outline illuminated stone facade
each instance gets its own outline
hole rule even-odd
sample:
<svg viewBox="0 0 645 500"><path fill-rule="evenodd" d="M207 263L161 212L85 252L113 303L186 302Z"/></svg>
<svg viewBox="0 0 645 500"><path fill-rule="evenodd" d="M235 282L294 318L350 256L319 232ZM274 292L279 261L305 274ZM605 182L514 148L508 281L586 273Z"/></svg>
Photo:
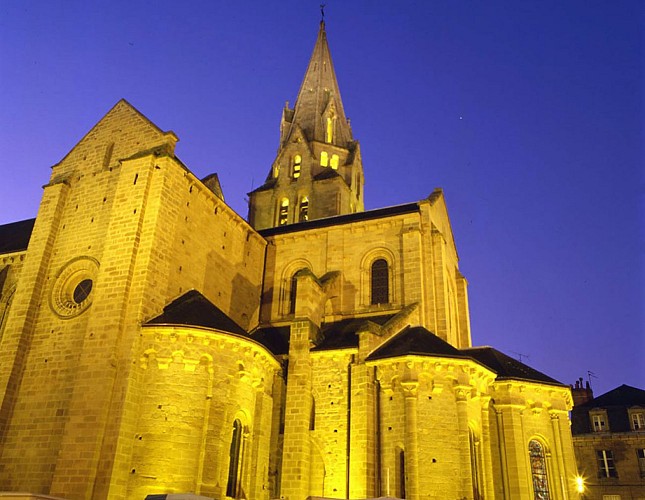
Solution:
<svg viewBox="0 0 645 500"><path fill-rule="evenodd" d="M122 100L53 168L36 220L0 226L0 490L27 491L73 499L141 499L150 494L193 492L206 497L303 500L310 496L357 499L384 496L407 498L530 498L573 499L576 470L568 417L572 402L569 388L489 347L471 347L466 279L459 273L457 253L442 190L419 202L366 212L363 207L363 171L359 147L345 118L323 24L294 109L284 107L279 150L265 184L250 194L249 224L225 204L216 177L199 180L174 156L175 134L162 131Z"/></svg>

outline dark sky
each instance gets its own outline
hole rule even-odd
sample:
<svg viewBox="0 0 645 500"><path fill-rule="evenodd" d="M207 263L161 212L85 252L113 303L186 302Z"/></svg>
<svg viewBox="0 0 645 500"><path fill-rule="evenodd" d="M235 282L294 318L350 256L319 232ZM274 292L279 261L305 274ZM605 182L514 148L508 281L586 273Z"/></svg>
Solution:
<svg viewBox="0 0 645 500"><path fill-rule="evenodd" d="M494 346L569 384L592 371L596 395L624 383L645 388L644 239L643 76L644 1L351 1L326 0L327 32L345 109L362 149L366 179L365 198L368 209L423 199L436 187L444 188L459 252L461 269L469 281L473 344ZM48 1L6 0L0 3L0 224L34 216L52 165L59 161L120 98L125 98L163 130L173 130L181 139L175 152L197 176L218 172L227 202L246 217L245 193L263 182L277 150L280 114L285 101L294 101L317 35L321 1Z"/></svg>

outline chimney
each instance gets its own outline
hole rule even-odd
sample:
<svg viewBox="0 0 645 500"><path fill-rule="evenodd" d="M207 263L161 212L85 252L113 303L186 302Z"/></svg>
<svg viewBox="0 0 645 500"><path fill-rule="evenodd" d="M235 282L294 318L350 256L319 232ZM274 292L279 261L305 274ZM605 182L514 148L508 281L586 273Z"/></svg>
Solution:
<svg viewBox="0 0 645 500"><path fill-rule="evenodd" d="M583 378L581 377L576 381L574 386L571 387L574 407L585 403L593 399L593 392L590 385L588 381L583 383Z"/></svg>

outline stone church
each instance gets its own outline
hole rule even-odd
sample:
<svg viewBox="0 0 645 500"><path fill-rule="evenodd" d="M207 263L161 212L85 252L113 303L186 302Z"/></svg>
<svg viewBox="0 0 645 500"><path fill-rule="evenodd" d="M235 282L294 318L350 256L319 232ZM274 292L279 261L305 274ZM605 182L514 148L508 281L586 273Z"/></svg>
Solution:
<svg viewBox="0 0 645 500"><path fill-rule="evenodd" d="M573 403L569 387L490 347L472 347L466 279L462 276L443 191L436 189L427 199L381 209L364 211L364 174L360 147L346 118L323 23L294 106L283 108L277 154L262 185L249 194L248 222L226 205L216 174L199 180L174 153L177 136L160 129L125 100L118 102L51 171L36 218L0 226L0 491L31 492L18 498L113 499L165 498L165 494L189 493L215 499L397 498L418 499L574 499L576 470L568 413Z"/></svg>

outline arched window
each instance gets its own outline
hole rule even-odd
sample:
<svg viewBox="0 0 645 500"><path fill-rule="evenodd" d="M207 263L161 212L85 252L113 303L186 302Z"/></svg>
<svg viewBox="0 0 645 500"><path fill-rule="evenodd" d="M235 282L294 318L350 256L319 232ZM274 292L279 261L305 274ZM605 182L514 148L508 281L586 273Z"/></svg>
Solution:
<svg viewBox="0 0 645 500"><path fill-rule="evenodd" d="M299 212L299 221L305 221L309 220L308 216L309 202L308 197L304 195L301 199L300 203Z"/></svg>
<svg viewBox="0 0 645 500"><path fill-rule="evenodd" d="M331 143L333 139L333 121L331 117L327 117L326 122L326 127L325 142L327 143Z"/></svg>
<svg viewBox="0 0 645 500"><path fill-rule="evenodd" d="M295 179L299 178L301 173L302 158L301 155L297 154L293 157L293 160L292 177Z"/></svg>
<svg viewBox="0 0 645 500"><path fill-rule="evenodd" d="M288 222L289 201L287 198L283 198L280 203L279 210L278 221L278 225L286 225Z"/></svg>
<svg viewBox="0 0 645 500"><path fill-rule="evenodd" d="M324 167L327 167L329 164L329 156L327 152L326 151L322 151L320 155L320 165Z"/></svg>
<svg viewBox="0 0 645 500"><path fill-rule="evenodd" d="M402 499L406 499L406 482L405 459L405 453L403 450L399 450L398 453L396 466L397 480L397 490L398 498Z"/></svg>
<svg viewBox="0 0 645 500"><path fill-rule="evenodd" d="M380 304L385 304L389 303L389 277L388 264L385 259L377 259L372 263L371 270L371 299L370 303L373 305Z"/></svg>
<svg viewBox="0 0 645 500"><path fill-rule="evenodd" d="M547 470L545 454L543 445L538 440L531 440L529 443L529 451L531 471L533 486L535 500L550 500L547 477Z"/></svg>
<svg viewBox="0 0 645 500"><path fill-rule="evenodd" d="M242 434L243 430L242 425L239 419L234 420L229 458L230 456L228 478L226 492L226 497L237 498L240 490L240 479L239 475L241 467L240 466L242 439Z"/></svg>
<svg viewBox="0 0 645 500"><path fill-rule="evenodd" d="M337 154L333 154L330 159L330 167L335 170L339 169L338 168L339 162L339 157Z"/></svg>
<svg viewBox="0 0 645 500"><path fill-rule="evenodd" d="M297 285L297 275L304 269L300 269L295 272L291 279L289 291L289 314L294 314L296 307Z"/></svg>
<svg viewBox="0 0 645 500"><path fill-rule="evenodd" d="M469 441L471 464L471 476L473 492L473 500L479 500L482 498L480 492L479 480L479 476L478 445L475 435L472 429L469 429Z"/></svg>

